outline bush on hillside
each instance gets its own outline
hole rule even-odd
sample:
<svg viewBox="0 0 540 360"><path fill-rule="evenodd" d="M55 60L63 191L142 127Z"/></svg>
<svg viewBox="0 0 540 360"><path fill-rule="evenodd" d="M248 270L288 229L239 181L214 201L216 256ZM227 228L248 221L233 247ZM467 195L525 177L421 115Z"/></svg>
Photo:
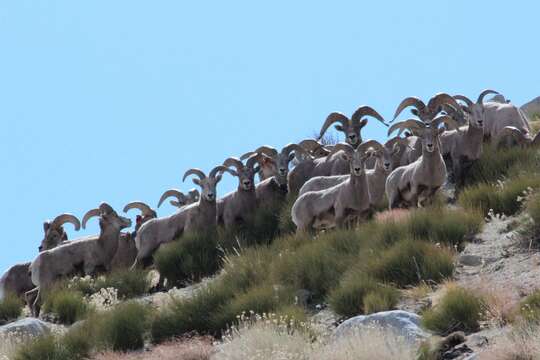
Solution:
<svg viewBox="0 0 540 360"><path fill-rule="evenodd" d="M80 292L57 286L47 292L43 306L43 310L45 313L49 313L55 316L60 323L68 325L72 324L77 321L84 319L90 309L84 300L83 296Z"/></svg>
<svg viewBox="0 0 540 360"><path fill-rule="evenodd" d="M116 351L124 351L135 350L143 348L146 331L149 323L151 312L149 308L142 304L134 302L129 302L118 305L113 309L105 313L100 316L98 331L100 340L104 343L106 347Z"/></svg>
<svg viewBox="0 0 540 360"><path fill-rule="evenodd" d="M271 263L275 257L275 252L265 247L253 247L255 248L245 249L236 255L229 255L225 256L221 282L223 285L235 292L242 292L251 287L264 283L268 277L268 273Z"/></svg>
<svg viewBox="0 0 540 360"><path fill-rule="evenodd" d="M456 331L473 332L479 329L479 323L482 318L483 308L483 300L469 290L457 287L448 289L446 293L438 305L433 308L426 311L422 316L422 325L426 328L440 335L447 335Z"/></svg>
<svg viewBox="0 0 540 360"><path fill-rule="evenodd" d="M521 197L530 189L536 189L540 188L540 176L536 175L531 175L527 176L521 176L507 180L503 183L496 184L491 184L483 183L466 188L460 195L458 201L460 205L467 209L478 209L485 215L492 209L495 214L499 214L512 215L518 212L521 208L521 202L517 199Z"/></svg>
<svg viewBox="0 0 540 360"><path fill-rule="evenodd" d="M521 301L519 308L519 312L523 319L527 321L535 323L540 322L540 290L537 290L531 294Z"/></svg>
<svg viewBox="0 0 540 360"><path fill-rule="evenodd" d="M12 293L7 293L4 298L0 302L0 325L10 321L15 320L21 315L24 304L22 300L16 295Z"/></svg>
<svg viewBox="0 0 540 360"><path fill-rule="evenodd" d="M405 287L411 285L415 285L427 281L439 282L442 280L451 276L454 268L453 252L446 248L442 248L432 244L416 240L405 239L397 243L388 249L383 251L377 256L372 257L367 263L365 268L367 273L384 282L394 284L399 287Z"/></svg>
<svg viewBox="0 0 540 360"><path fill-rule="evenodd" d="M181 286L188 282L197 281L216 272L220 265L220 255L217 248L216 234L212 231L202 233L186 234L179 239L170 243L164 245L155 253L154 258L155 265L160 274L167 280L169 287L176 286Z"/></svg>
<svg viewBox="0 0 540 360"><path fill-rule="evenodd" d="M390 310L396 305L399 297L397 290L388 286L381 284L376 280L368 276L361 269L355 268L346 274L337 287L329 294L328 301L332 309L338 314L347 318L376 311Z"/></svg>

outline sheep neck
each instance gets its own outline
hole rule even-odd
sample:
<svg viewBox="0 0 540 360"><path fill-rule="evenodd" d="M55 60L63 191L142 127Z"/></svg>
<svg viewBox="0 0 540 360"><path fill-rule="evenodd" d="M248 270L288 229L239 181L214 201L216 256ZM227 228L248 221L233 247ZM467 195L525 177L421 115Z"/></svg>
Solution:
<svg viewBox="0 0 540 360"><path fill-rule="evenodd" d="M107 254L112 258L116 252L118 248L118 240L120 235L121 229L114 227L107 227L101 231L100 235L97 241L102 248L105 252Z"/></svg>
<svg viewBox="0 0 540 360"><path fill-rule="evenodd" d="M353 194L358 202L363 202L365 197L368 196L368 184L366 172L362 171L360 175L356 175L350 174L350 185L353 190Z"/></svg>

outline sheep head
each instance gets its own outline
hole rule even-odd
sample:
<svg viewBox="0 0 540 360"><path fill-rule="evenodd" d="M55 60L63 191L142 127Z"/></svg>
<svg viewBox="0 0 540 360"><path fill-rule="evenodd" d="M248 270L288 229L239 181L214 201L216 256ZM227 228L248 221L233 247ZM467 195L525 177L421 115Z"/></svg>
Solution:
<svg viewBox="0 0 540 360"><path fill-rule="evenodd" d="M442 111L442 106L445 104L451 105L456 109L460 109L460 107L456 100L451 96L445 93L438 93L429 100L427 105L417 97L407 97L399 104L394 115L392 122L396 120L400 113L406 108L411 106L415 107L411 111L415 116L419 117L422 122L429 123L436 117L438 113Z"/></svg>
<svg viewBox="0 0 540 360"><path fill-rule="evenodd" d="M306 139L297 144L304 149L306 151L312 156L315 158L319 158L326 157L330 152L330 150L331 146L326 146L318 141L313 139Z"/></svg>
<svg viewBox="0 0 540 360"><path fill-rule="evenodd" d="M198 176L192 179L193 183L199 186L201 189L200 201L204 199L205 201L210 202L216 202L216 192L217 184L221 181L222 177L222 173L229 170L229 169L221 165L213 168L207 177L202 170L196 168L190 169L186 171L183 177L184 182L188 176L193 175Z"/></svg>
<svg viewBox="0 0 540 360"><path fill-rule="evenodd" d="M119 216L116 212L110 205L106 203L102 203L98 208L90 210L84 215L82 222L82 228L86 230L86 225L89 219L93 217L99 217L99 223L101 231L111 230L118 231L130 227L132 223L130 219L125 217Z"/></svg>
<svg viewBox="0 0 540 360"><path fill-rule="evenodd" d="M74 227L77 232L81 226L80 222L74 215L65 213L58 216L52 221L48 221L44 222L43 226L44 230L44 237L38 249L40 252L51 249L59 245L63 241L67 241L67 235L63 227L63 225L67 223L71 223Z"/></svg>
<svg viewBox="0 0 540 360"><path fill-rule="evenodd" d="M489 94L500 94L493 90L485 89L487 90L482 91L478 97L476 103L467 97L463 95L455 95L454 97L456 100L463 101L466 105L462 107L463 111L467 114L470 126L478 128L483 128L485 121L485 109L483 101L485 96Z"/></svg>
<svg viewBox="0 0 540 360"><path fill-rule="evenodd" d="M128 203L124 208L123 211L125 213L132 209L137 209L141 211L141 215L137 215L136 220L135 231L137 231L143 224L149 220L157 217L156 211L151 208L146 204L140 201L136 201Z"/></svg>
<svg viewBox="0 0 540 360"><path fill-rule="evenodd" d="M197 189L193 189L186 195L180 191L176 189L169 189L162 194L158 203L158 209L168 197L173 197L177 200L171 200L170 203L173 206L180 208L184 206L199 201L199 193Z"/></svg>
<svg viewBox="0 0 540 360"><path fill-rule="evenodd" d="M363 116L370 116L376 119L386 126L384 119L379 113L372 108L364 105L359 107L354 113L350 119L342 113L336 112L331 113L326 119L321 129L318 140L320 140L331 125L336 123L340 123L335 126L335 130L345 133L346 143L347 143L355 147L362 142L361 131L362 128L367 125L368 121L367 119L363 119Z"/></svg>
<svg viewBox="0 0 540 360"><path fill-rule="evenodd" d="M260 168L257 164L258 155L254 154L247 158L245 166L240 159L233 157L228 158L224 161L223 166L227 167L229 173L234 176L238 177L239 181L239 189L246 191L250 191L254 190L254 177L257 172L259 172ZM234 167L235 169L230 169L230 167Z"/></svg>
<svg viewBox="0 0 540 360"><path fill-rule="evenodd" d="M369 140L359 145L356 149L348 143L337 143L332 150L331 155L328 156L328 160L334 154L340 152L340 156L345 160L349 162L350 170L350 174L353 176L360 176L364 174L365 168L365 161L375 153L375 152L383 150L383 146L378 142L374 140Z"/></svg>

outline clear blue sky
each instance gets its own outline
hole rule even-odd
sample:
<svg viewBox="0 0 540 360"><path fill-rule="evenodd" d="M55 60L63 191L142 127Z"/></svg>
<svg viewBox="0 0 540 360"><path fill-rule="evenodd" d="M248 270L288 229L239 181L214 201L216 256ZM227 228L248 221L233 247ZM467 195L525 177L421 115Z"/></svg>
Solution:
<svg viewBox="0 0 540 360"><path fill-rule="evenodd" d="M0 3L0 195L0 271L17 262L33 259L42 236L42 222L62 212L71 212L80 217L105 199L117 209L129 201L139 199L155 205L161 193L172 186L187 190L194 185L180 183L185 169L198 166L206 171L229 156L240 154L262 144L278 146L310 136L319 128L328 113L335 110L349 114L360 104L370 104L388 119L401 99L412 94L425 98L439 91L476 96L484 87L499 90L519 105L540 94L538 31L539 5L532 1L499 2L459 1L361 1L315 3L311 1L236 2L122 1L16 1ZM374 121L366 128L365 137L384 139L384 129ZM76 233L68 226L70 238L97 232L96 219L88 231ZM226 175L220 194L235 187L235 182ZM158 212L164 216L173 210L166 206Z"/></svg>

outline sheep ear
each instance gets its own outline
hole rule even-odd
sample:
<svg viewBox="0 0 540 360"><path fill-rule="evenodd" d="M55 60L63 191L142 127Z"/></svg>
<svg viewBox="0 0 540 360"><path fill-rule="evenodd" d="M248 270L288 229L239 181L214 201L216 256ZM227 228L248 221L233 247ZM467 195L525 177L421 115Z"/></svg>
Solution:
<svg viewBox="0 0 540 360"><path fill-rule="evenodd" d="M199 186L201 186L201 183L199 179L195 178L192 179L193 183Z"/></svg>
<svg viewBox="0 0 540 360"><path fill-rule="evenodd" d="M337 131L344 132L344 130L343 126L339 125L336 125L334 126Z"/></svg>
<svg viewBox="0 0 540 360"><path fill-rule="evenodd" d="M417 109L412 109L410 110L413 115L418 116L419 116L419 113Z"/></svg>
<svg viewBox="0 0 540 360"><path fill-rule="evenodd" d="M343 160L348 161L350 160L350 158L347 153L343 152L342 151L341 157Z"/></svg>
<svg viewBox="0 0 540 360"><path fill-rule="evenodd" d="M362 119L360 122L360 129L367 125L368 121L367 119Z"/></svg>
<svg viewBox="0 0 540 360"><path fill-rule="evenodd" d="M49 230L50 226L50 222L47 222L47 221L43 223L43 227L45 233L46 232Z"/></svg>
<svg viewBox="0 0 540 360"><path fill-rule="evenodd" d="M392 149L392 155L395 155L399 153L400 149L400 147L398 143L395 143Z"/></svg>

